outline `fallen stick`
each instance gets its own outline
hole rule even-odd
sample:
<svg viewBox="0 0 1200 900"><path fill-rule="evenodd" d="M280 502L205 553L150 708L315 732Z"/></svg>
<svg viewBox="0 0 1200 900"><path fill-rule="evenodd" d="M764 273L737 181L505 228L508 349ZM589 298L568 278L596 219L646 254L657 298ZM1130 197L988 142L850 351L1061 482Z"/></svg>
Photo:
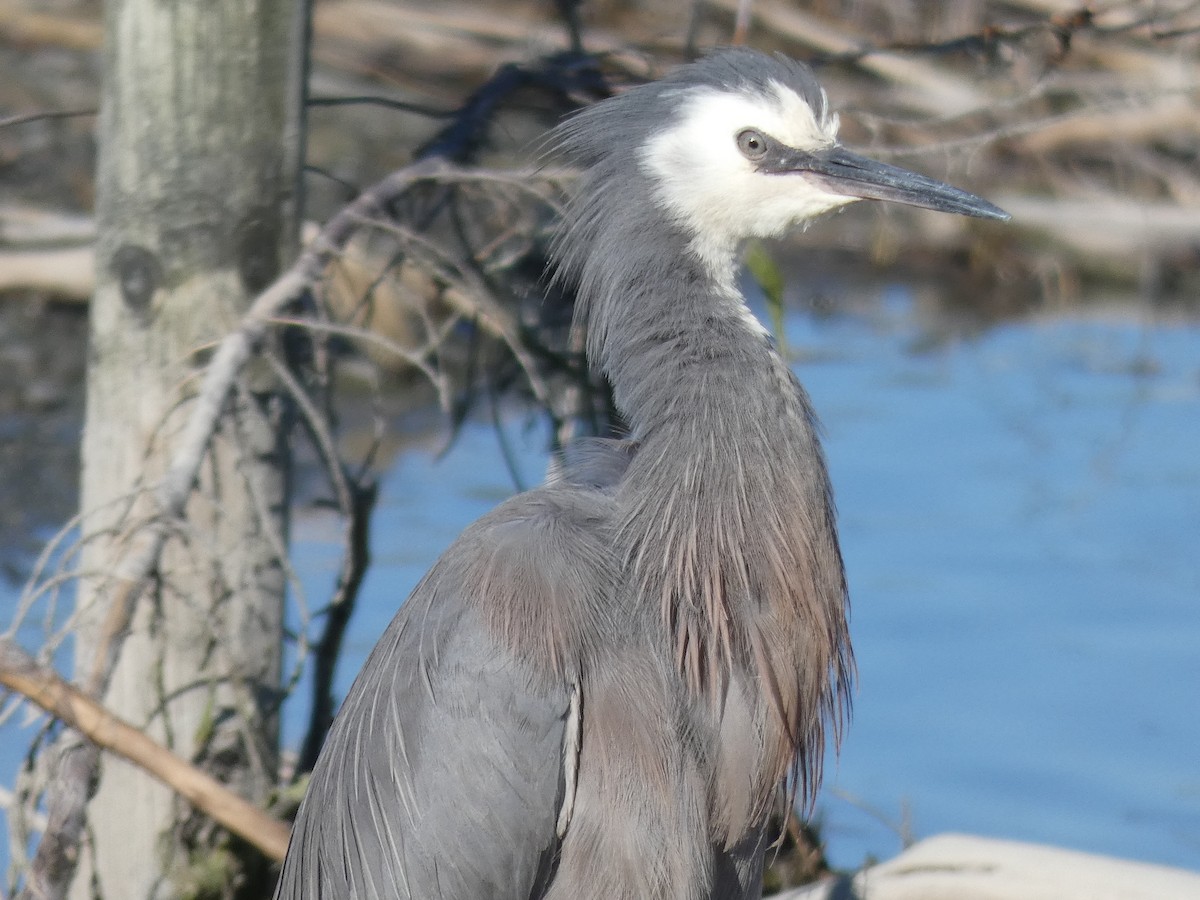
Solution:
<svg viewBox="0 0 1200 900"><path fill-rule="evenodd" d="M68 726L78 731L94 744L123 758L146 771L193 804L196 808L273 859L281 861L286 853L290 831L288 826L247 801L216 780L116 716L64 680L50 668L41 664L9 639L0 639L0 684L25 697Z"/></svg>

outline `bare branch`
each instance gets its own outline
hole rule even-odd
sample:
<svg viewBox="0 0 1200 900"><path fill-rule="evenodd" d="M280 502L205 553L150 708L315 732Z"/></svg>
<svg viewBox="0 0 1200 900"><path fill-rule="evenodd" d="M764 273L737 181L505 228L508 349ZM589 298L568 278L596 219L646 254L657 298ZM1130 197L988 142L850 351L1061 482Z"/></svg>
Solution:
<svg viewBox="0 0 1200 900"><path fill-rule="evenodd" d="M141 767L195 805L199 809L273 859L283 860L289 837L289 827L249 803L214 779L119 719L59 677L53 670L39 664L13 641L0 638L0 684L21 694L85 736L97 746L110 751Z"/></svg>
<svg viewBox="0 0 1200 900"><path fill-rule="evenodd" d="M297 764L297 772L311 771L332 721L335 708L332 685L345 631L355 607L359 590L369 564L369 521L377 498L376 484L365 485L355 484L352 496L352 507L345 526L345 552L334 598L327 612L324 631L314 647L313 668L312 706L309 728L304 739Z"/></svg>

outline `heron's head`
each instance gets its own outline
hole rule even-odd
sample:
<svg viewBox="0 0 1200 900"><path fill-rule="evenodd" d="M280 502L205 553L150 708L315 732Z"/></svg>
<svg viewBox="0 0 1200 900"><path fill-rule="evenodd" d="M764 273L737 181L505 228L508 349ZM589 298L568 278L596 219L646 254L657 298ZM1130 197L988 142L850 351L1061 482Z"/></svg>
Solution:
<svg viewBox="0 0 1200 900"><path fill-rule="evenodd" d="M635 166L652 200L690 239L691 248L713 265L721 264L745 238L776 236L823 213L860 199L887 200L976 217L1007 219L1008 214L980 198L924 176L854 154L837 143L838 117L829 110L827 97L807 67L786 58L738 48L720 51L584 112L564 128L564 144L585 167L597 172L591 190L622 190L616 183Z"/></svg>

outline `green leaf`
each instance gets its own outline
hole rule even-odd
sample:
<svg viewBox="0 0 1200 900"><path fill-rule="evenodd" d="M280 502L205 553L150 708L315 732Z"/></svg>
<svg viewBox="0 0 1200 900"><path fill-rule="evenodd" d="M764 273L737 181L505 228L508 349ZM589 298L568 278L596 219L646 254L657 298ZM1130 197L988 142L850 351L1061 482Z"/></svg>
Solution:
<svg viewBox="0 0 1200 900"><path fill-rule="evenodd" d="M782 273L762 244L756 241L750 244L745 254L744 263L746 269L765 296L771 329L775 337L777 347L781 355L787 357L784 333L784 308L783 304L785 283Z"/></svg>

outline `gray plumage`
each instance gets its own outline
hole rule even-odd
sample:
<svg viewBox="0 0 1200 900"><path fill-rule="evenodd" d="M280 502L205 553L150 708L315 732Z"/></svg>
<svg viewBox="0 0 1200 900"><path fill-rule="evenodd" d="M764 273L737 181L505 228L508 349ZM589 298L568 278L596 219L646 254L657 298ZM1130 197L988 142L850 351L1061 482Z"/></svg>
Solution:
<svg viewBox="0 0 1200 900"><path fill-rule="evenodd" d="M983 201L919 176L866 161L837 147L823 92L807 69L786 59L730 49L577 114L557 131L558 149L584 172L555 249L561 277L576 283L591 361L606 374L631 431L628 441L592 441L567 456L547 485L514 498L466 530L406 601L365 664L330 732L299 814L276 897L588 899L759 897L765 830L770 804L785 781L809 801L818 786L826 726L843 723L852 671L846 591L830 489L810 401L735 291L737 242L753 234L771 234L857 197L890 199L975 215L1003 216ZM703 182L711 173L728 173L729 185Z"/></svg>

